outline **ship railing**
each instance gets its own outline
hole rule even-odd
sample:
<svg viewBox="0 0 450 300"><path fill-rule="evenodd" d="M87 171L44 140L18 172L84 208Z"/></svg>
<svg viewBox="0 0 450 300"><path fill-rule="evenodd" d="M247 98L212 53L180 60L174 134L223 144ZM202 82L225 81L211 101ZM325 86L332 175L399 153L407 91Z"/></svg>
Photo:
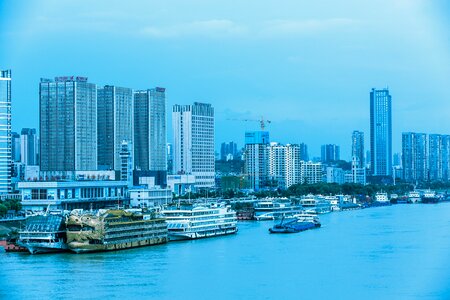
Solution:
<svg viewBox="0 0 450 300"><path fill-rule="evenodd" d="M157 234L155 233L151 235L143 236L135 236L132 238L122 239L124 238L105 238L104 240L104 244L111 244L120 242L121 243L126 243L131 242L140 241L144 239L151 238L162 238L167 237L167 232L163 233L165 234Z"/></svg>
<svg viewBox="0 0 450 300"><path fill-rule="evenodd" d="M148 230L136 232L137 231L119 233L109 234L111 233L107 233L103 236L106 238L111 238L128 236L136 234L143 234L143 235L151 233L167 232L167 230L165 229L156 229L154 230Z"/></svg>
<svg viewBox="0 0 450 300"><path fill-rule="evenodd" d="M119 227L113 226L109 226L105 227L108 232L120 232L128 230L139 230L149 228L166 228L168 224L164 223L159 223L157 224L149 224L133 226Z"/></svg>

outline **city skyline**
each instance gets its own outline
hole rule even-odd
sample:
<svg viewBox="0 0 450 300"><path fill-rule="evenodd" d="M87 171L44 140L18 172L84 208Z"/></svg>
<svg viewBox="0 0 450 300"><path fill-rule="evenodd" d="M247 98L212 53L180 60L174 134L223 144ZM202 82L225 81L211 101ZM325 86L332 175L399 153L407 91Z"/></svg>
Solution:
<svg viewBox="0 0 450 300"><path fill-rule="evenodd" d="M211 103L216 109L216 152L222 141L232 140L243 146L243 132L257 129L257 125L228 122L228 118L257 118L262 115L273 122L268 127L273 141L284 143L307 143L311 157L318 156L321 144L327 142L340 145L343 159L349 160L351 151L348 135L355 129L368 133L368 119L367 91L374 87L389 87L395 99L392 109L395 120L393 126L393 152L401 152L401 133L406 131L429 132L450 132L445 113L449 108L450 92L443 88L450 73L449 45L444 37L447 20L444 11L449 8L443 2L409 1L383 2L363 5L349 1L338 4L328 1L325 6L303 2L287 2L273 15L274 3L264 2L256 15L248 4L207 3L200 1L196 4L203 8L193 15L180 17L179 13L185 4L176 1L171 4L153 4L135 3L125 6L118 3L107 5L100 1L88 6L76 3L69 6L50 1L0 3L2 11L0 40L6 47L0 49L4 69L11 69L13 80L13 132L25 128L38 128L36 87L41 77L51 77L63 74L81 74L99 85L110 84L135 88L150 86L163 86L167 88L167 105L197 101ZM148 19L142 17L148 9L160 13ZM62 42L67 46L62 56L56 44ZM385 19L376 18L385 11L383 7L390 7ZM113 68L109 65L111 60L122 61ZM116 50L109 51L113 39ZM128 43L138 46L130 50ZM384 51L377 49L383 43ZM329 80L324 80L323 74L327 74Z"/></svg>

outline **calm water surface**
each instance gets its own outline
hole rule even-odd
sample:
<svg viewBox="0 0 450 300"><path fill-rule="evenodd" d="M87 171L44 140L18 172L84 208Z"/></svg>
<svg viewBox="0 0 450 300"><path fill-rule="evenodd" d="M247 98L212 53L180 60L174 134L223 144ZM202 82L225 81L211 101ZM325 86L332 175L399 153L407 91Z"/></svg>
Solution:
<svg viewBox="0 0 450 300"><path fill-rule="evenodd" d="M327 214L321 216L323 228L296 234L280 235L267 234L272 222L240 222L238 235L161 245L121 251L78 255L68 253L62 254L33 255L12 253L0 253L0 299L27 299L64 298L71 299L110 298L127 299L131 298L184 299L450 299L450 202L437 205L401 205Z"/></svg>

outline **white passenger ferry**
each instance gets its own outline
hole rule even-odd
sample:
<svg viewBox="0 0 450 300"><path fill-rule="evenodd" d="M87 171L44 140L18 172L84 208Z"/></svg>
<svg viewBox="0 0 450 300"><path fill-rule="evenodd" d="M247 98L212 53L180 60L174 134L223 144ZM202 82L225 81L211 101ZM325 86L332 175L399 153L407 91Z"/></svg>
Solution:
<svg viewBox="0 0 450 300"><path fill-rule="evenodd" d="M237 223L236 212L230 209L230 207L222 205L220 206L213 205L209 206L184 206L164 209L162 212L166 219L170 240L181 240L202 238L237 233Z"/></svg>

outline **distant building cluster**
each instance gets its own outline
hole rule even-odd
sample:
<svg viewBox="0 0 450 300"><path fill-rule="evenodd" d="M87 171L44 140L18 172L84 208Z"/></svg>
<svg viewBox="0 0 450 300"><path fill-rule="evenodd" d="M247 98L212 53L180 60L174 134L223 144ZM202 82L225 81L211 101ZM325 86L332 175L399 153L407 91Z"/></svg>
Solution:
<svg viewBox="0 0 450 300"><path fill-rule="evenodd" d="M233 141L220 144L220 153L215 154L215 111L211 104L198 102L187 105L173 105L172 110L172 141L167 142L167 122L166 89L162 87L137 90L112 85L98 86L79 76L62 76L51 79L41 79L39 85L39 129L23 128L19 133L11 131L11 70L0 71L0 195L7 195L20 189L26 205L41 208L56 201L60 207L86 207L86 199L96 199L105 204L121 195L132 195L133 205L141 207L150 206L160 201L168 201L170 193L181 194L222 186L258 191L268 189L286 189L296 184L310 184L322 182L342 184L347 183L365 184L369 181L399 179L413 183L424 181L450 181L450 135L403 132L402 137L402 153L392 153L392 98L388 89L371 89L370 94L370 146L366 153L364 145L364 132L357 130L353 131L351 137L351 161L342 160L340 145L326 144L321 146L321 156L310 158L306 143L282 144L270 141L269 132L263 129L271 122L260 118L261 131L245 131L245 146L241 151ZM73 181L53 188L51 182ZM100 183L76 183L95 180ZM116 184L99 182L114 180ZM83 199L83 203L73 199Z"/></svg>
<svg viewBox="0 0 450 300"><path fill-rule="evenodd" d="M244 154L245 160L245 175L247 182L247 187L255 191L278 188L286 189L295 184L312 184L323 182L337 183L341 184L345 182L353 182L365 184L365 167L360 168L358 164L353 165L351 170L345 171L341 168L332 166L332 163L339 160L339 146L335 145L324 145L322 149L326 156L323 162L316 162L304 160L307 155L305 144L288 144L284 145L279 143L269 141L269 132L263 131L254 131L245 133L246 142Z"/></svg>
<svg viewBox="0 0 450 300"><path fill-rule="evenodd" d="M215 186L214 131L214 108L209 104L196 102L192 105L174 105L172 115L174 134L173 143L167 143L167 124L166 89L161 87L139 90L111 85L99 86L80 76L62 76L51 79L41 79L39 85L39 137L35 128L25 128L19 133L11 132L11 71L0 72L0 119L4 120L0 125L0 172L0 194L6 195L19 189L27 209L44 209L50 202L61 208L90 208L88 199L96 200L96 205L113 204L115 196L133 195L133 205L142 207L155 204L160 200L167 202L168 195L183 193L201 188L209 188ZM73 182L53 187L52 182ZM235 145L230 154L237 155ZM116 184L101 182L115 180ZM84 181L97 181L87 185Z"/></svg>

